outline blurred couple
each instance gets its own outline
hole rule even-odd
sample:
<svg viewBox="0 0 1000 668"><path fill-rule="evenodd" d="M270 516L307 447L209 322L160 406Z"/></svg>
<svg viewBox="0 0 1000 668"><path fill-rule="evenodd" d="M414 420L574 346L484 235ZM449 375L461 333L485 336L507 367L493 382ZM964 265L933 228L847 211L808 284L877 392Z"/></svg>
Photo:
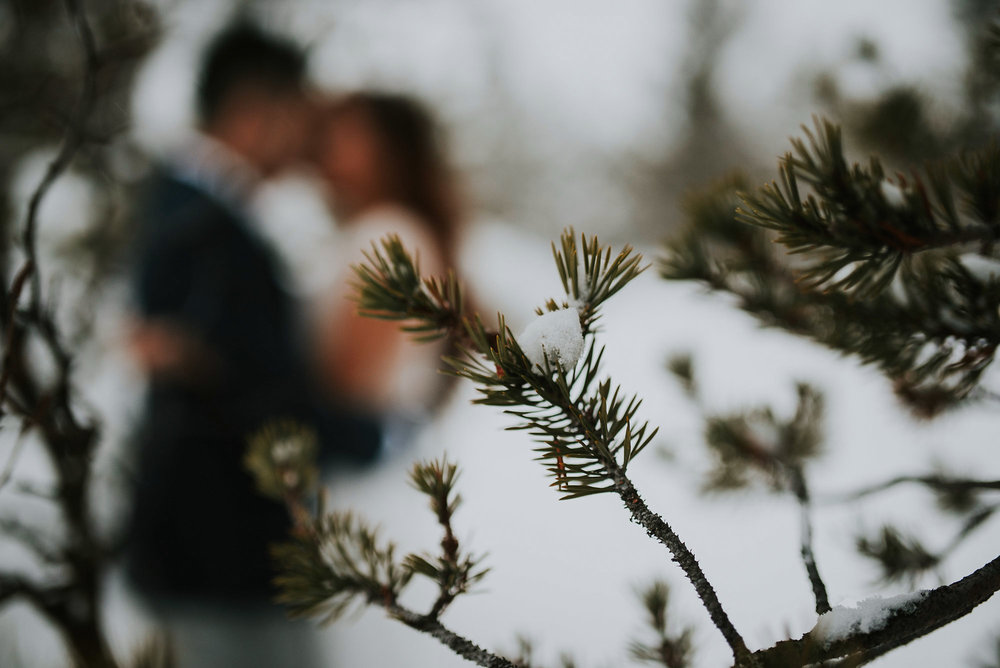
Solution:
<svg viewBox="0 0 1000 668"><path fill-rule="evenodd" d="M282 506L258 496L241 464L248 436L273 420L292 418L316 429L325 455L370 461L378 455L389 416L425 412L440 394L440 376L435 373L440 349L415 346L392 323L359 318L347 297L347 272L311 321L289 293L277 256L255 229L250 204L256 187L266 179L294 166L310 165L326 186L336 220L348 230L339 253L342 266L361 261L372 242L389 233L398 234L430 274L454 265L459 212L432 118L409 97L360 92L337 99L322 99L305 87L306 58L297 46L247 25L237 25L220 34L206 51L197 92L200 132L155 172L136 205L138 231L134 262L135 327L131 338L135 358L149 379L146 405L136 440L136 486L129 534L128 571L136 588L165 615L177 639L184 665L307 665L301 650L237 623L229 640L215 610L242 611L234 619L257 615L270 620L271 572L266 545L286 538L290 523ZM211 632L184 631L185 607L215 615Z"/></svg>

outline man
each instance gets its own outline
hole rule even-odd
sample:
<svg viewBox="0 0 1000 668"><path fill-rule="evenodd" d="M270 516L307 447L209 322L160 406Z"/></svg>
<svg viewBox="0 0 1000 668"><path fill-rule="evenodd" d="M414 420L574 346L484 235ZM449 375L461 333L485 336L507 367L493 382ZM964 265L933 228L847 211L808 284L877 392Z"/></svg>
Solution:
<svg viewBox="0 0 1000 668"><path fill-rule="evenodd" d="M302 351L293 302L282 288L282 276L270 248L253 230L245 207L256 184L298 160L307 136L309 107L303 88L305 59L298 47L241 24L225 31L208 47L197 91L202 132L151 178L138 207L138 240L134 287L137 315L133 338L133 351L150 378L146 411L138 440L137 483L129 541L128 571L136 588L155 603L214 603L232 609L269 601L273 593L267 545L287 538L289 522L285 508L258 495L242 464L248 437L270 421L291 418L318 428L322 437L332 424L348 432L359 428L345 418L336 423L318 412ZM378 438L369 430L359 435L339 434L339 440L374 448Z"/></svg>

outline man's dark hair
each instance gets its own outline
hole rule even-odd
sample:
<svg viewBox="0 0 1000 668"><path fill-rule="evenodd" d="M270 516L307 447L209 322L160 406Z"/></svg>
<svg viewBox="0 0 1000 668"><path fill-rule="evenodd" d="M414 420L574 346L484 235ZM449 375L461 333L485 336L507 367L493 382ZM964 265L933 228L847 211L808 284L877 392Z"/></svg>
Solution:
<svg viewBox="0 0 1000 668"><path fill-rule="evenodd" d="M237 23L215 37L206 50L197 91L198 114L202 122L209 122L213 120L229 94L241 87L254 86L278 94L301 91L306 65L305 53L291 41L265 32L250 23Z"/></svg>

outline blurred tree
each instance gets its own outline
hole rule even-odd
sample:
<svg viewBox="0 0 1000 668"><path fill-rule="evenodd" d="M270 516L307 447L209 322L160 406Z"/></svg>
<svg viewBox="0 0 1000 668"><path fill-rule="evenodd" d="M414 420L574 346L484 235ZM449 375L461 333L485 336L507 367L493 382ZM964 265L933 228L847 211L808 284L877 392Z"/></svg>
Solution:
<svg viewBox="0 0 1000 668"><path fill-rule="evenodd" d="M104 634L101 605L102 576L110 555L91 510L93 457L101 444L99 419L81 406L74 376L81 339L86 339L90 323L57 311L56 279L68 261L80 269L92 289L109 268L122 233L120 188L114 187L130 149L119 137L128 124L127 103L134 67L153 43L157 31L153 11L144 3L124 0L109 2L15 0L0 5L3 18L0 33L0 110L0 198L0 327L3 343L0 364L0 413L10 449L0 475L0 491L6 491L4 516L0 516L0 537L19 544L36 560L35 568L5 568L0 574L0 605L24 599L61 634L73 665L99 667L118 665ZM82 218L90 216L87 232L59 259L39 249L39 212L54 183L69 171L102 187L96 210L74 212ZM10 198L10 182L29 156L54 149L53 154L22 210ZM22 484L15 475L18 459L25 447L41 447L52 469L53 485L43 488ZM43 498L57 509L60 519L56 526L34 526L11 512L23 495ZM170 654L154 643L135 657L141 665Z"/></svg>

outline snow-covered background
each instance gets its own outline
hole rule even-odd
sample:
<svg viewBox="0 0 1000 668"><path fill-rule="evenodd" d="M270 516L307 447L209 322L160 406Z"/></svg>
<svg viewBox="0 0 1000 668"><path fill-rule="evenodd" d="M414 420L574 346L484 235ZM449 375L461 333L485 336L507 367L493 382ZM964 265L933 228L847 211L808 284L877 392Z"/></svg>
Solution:
<svg viewBox="0 0 1000 668"><path fill-rule="evenodd" d="M462 272L482 303L503 311L518 332L546 298L560 295L548 244L565 225L636 243L652 260L658 235L631 226L636 197L614 170L629 161L657 160L684 142L685 62L702 37L690 25L694 1L456 0L273 3L266 13L275 26L312 44L314 79L331 90L374 85L418 93L441 113L473 199L473 218L463 244ZM694 551L736 625L754 649L809 629L816 623L811 594L798 553L798 514L793 502L760 493L706 499L697 493L707 461L697 412L664 369L671 353L691 352L710 408L724 410L769 403L786 416L794 410L796 380L818 385L827 395L826 454L808 471L818 498L948 462L957 470L985 478L1000 478L1000 416L994 406L973 406L929 422L913 423L877 373L786 335L761 329L721 298L707 297L693 286L665 283L650 270L608 304L603 321L607 372L627 390L645 398L642 416L661 428L657 441L631 469L650 506L662 514ZM487 646L514 652L518 633L532 638L548 664L567 650L584 666L621 665L629 639L641 633L643 613L633 590L659 577L671 581L677 621L696 625L696 666L728 666L728 650L664 549L647 538L610 495L559 503L522 432L504 432L510 421L492 409L471 406L472 389L462 384L439 418L408 448L373 470L341 472L328 479L334 506L356 508L407 550L433 549L438 539L433 518L404 480L412 461L447 453L461 463L464 505L455 520L460 537L493 568L477 595L461 598L445 616L447 625ZM811 91L816 73L831 73L850 97L870 100L891 85L908 82L934 94L936 118L945 123L958 105L956 85L965 63L961 31L944 0L729 2L717 6L739 20L718 56L713 85L729 123L766 165L786 148L786 137L816 109ZM889 520L924 537L931 548L943 548L958 527L935 512L932 497L920 489L900 488L853 505L817 504L815 551L834 604L905 592L907 587L877 588L874 568L853 553L853 535ZM141 73L135 93L135 139L152 153L165 148L191 123L191 88L200 46L230 13L232 2L162 1L166 36ZM112 519L121 507L113 482L116 448L135 413L141 384L121 350L126 304L120 287L111 285L98 305L96 351L80 369L85 394L103 416L109 443L98 466L107 474L98 509ZM293 178L263 193L259 211L307 297L325 284L325 250L337 244L320 199L307 180ZM466 666L440 645L370 610L316 634L332 667ZM965 618L876 662L884 667L970 664L1000 630L1000 601L994 600ZM58 640L19 606L0 615L0 635L38 666L61 664ZM147 628L148 620L117 578L111 578L108 617L114 643L125 653ZM994 520L947 560L942 576L949 582L995 557L1000 528ZM42 215L43 236L91 195L74 180L59 184ZM44 461L30 446L19 463L19 476L44 480ZM861 37L877 41L882 58L873 65L853 56ZM18 182L22 199L42 163L37 157ZM664 209L663 234L681 213ZM4 562L24 557L1 546ZM53 230L53 245L73 228Z"/></svg>

